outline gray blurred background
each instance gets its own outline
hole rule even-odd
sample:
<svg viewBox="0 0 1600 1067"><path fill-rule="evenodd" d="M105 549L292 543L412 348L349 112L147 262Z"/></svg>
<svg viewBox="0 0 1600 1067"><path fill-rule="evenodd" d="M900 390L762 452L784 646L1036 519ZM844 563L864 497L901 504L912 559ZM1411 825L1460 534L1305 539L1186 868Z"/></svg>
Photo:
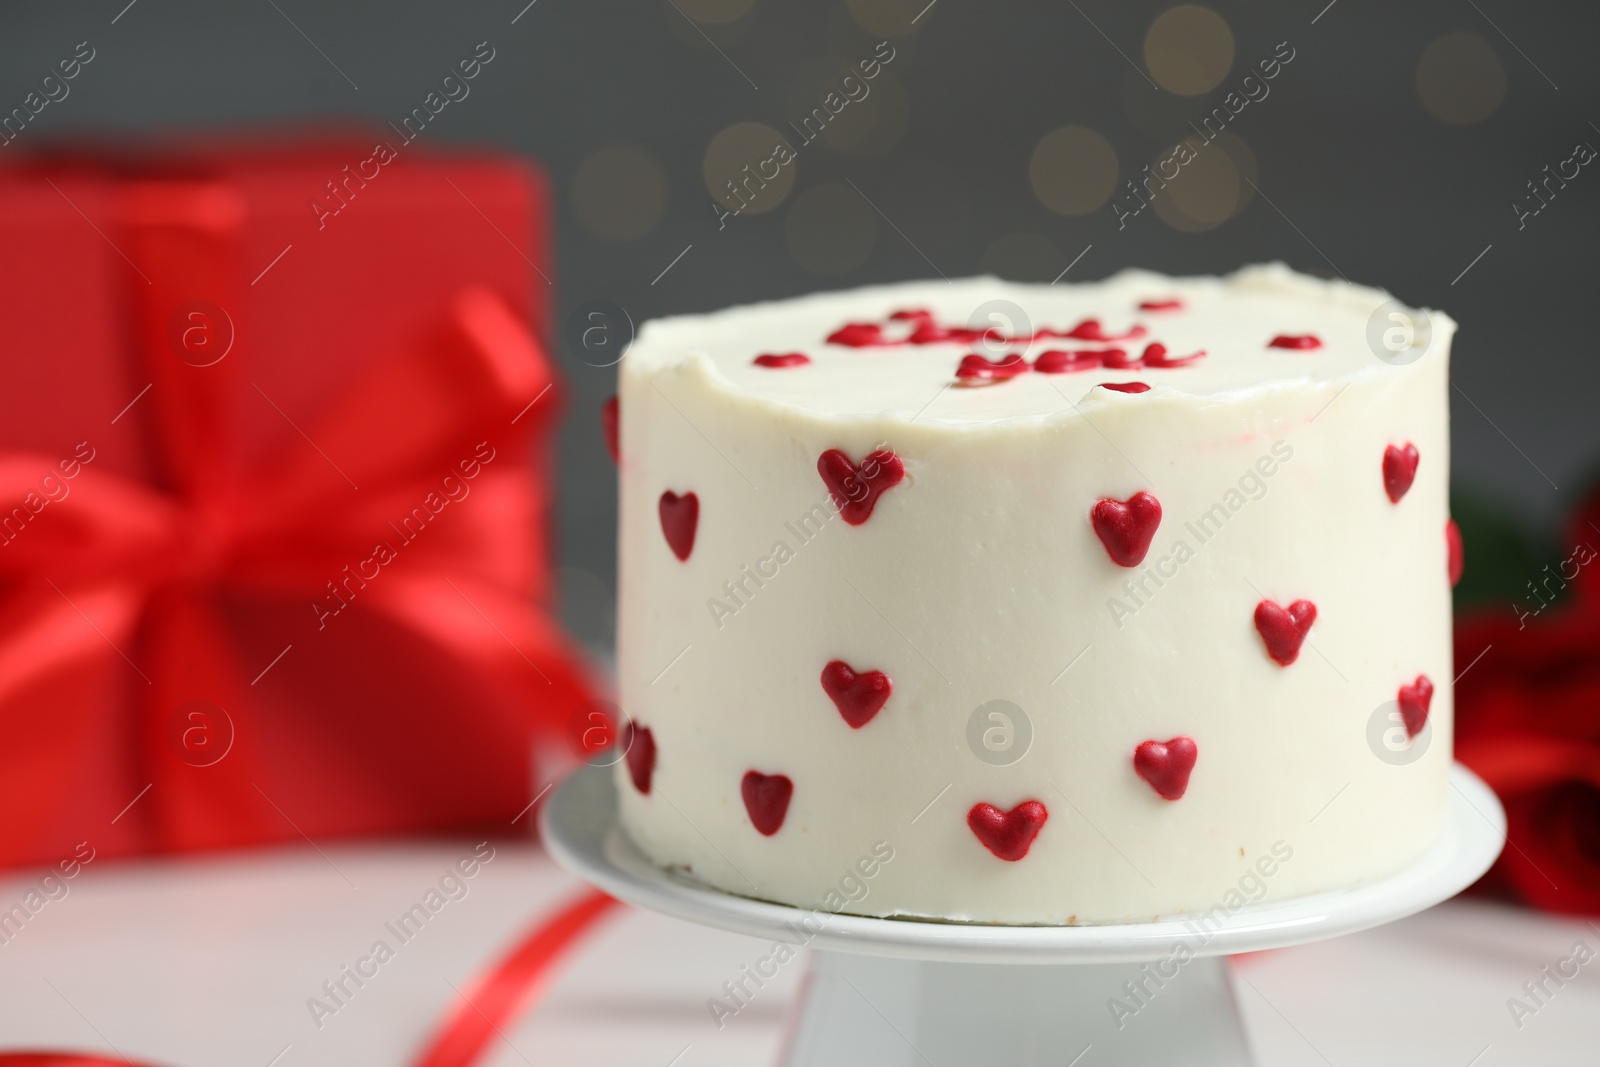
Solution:
<svg viewBox="0 0 1600 1067"><path fill-rule="evenodd" d="M1597 166L1529 191L1600 135L1595 54L1600 5L1479 0L1208 2L1203 6L1084 0L567 0L379 3L350 0L101 0L71 4L37 2L0 7L0 101L19 101L76 41L92 40L96 62L47 116L50 138L263 128L335 119L396 122L479 40L498 50L467 98L427 128L430 141L494 145L542 160L553 181L557 212L558 326L584 302L609 298L638 322L650 317L863 283L990 271L1021 280L1094 279L1132 264L1173 273L1220 272L1263 259L1387 288L1408 303L1444 309L1460 322L1452 395L1457 498L1496 500L1532 538L1551 538L1600 459L1600 373L1594 358ZM561 438L559 550L565 619L581 639L602 649L611 639L615 475L596 418L615 376L562 351L572 396ZM882 40L894 51L864 98L850 104L744 212L719 224L712 191L769 153L772 135L814 108ZM1232 91L1266 59L1292 57L1172 188L1121 227L1110 203Z"/></svg>

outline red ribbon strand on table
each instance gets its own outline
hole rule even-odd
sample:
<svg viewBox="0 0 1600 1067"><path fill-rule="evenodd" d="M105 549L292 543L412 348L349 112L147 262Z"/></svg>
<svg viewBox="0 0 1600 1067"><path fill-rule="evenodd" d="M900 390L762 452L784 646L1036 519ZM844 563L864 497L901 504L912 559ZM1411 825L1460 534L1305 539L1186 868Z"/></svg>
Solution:
<svg viewBox="0 0 1600 1067"><path fill-rule="evenodd" d="M451 1013L448 1020L412 1067L468 1067L477 1062L486 1044L535 1001L555 968L573 945L621 903L600 891L589 891L549 918L542 919L489 971L462 994L463 1001ZM138 1062L92 1054L40 1051L0 1052L0 1067L148 1067Z"/></svg>
<svg viewBox="0 0 1600 1067"><path fill-rule="evenodd" d="M412 1067L468 1067L477 1062L485 1045L540 996L554 964L562 958L570 946L621 902L602 892L591 891L531 929L487 974L464 993L460 1002L438 1035Z"/></svg>

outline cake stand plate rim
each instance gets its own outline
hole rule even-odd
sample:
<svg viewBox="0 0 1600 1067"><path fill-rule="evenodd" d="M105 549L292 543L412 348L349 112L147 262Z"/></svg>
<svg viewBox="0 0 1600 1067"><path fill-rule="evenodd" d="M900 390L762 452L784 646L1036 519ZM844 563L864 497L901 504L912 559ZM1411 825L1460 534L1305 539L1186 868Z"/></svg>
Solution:
<svg viewBox="0 0 1600 1067"><path fill-rule="evenodd" d="M1471 771L1457 762L1450 771L1451 793L1445 827L1433 845L1406 869L1364 885L1282 901L1246 905L1198 945L1193 915L1129 924L1062 926L1009 926L827 914L819 930L814 911L743 897L687 881L653 865L627 839L618 822L613 767L582 767L557 787L540 813L540 833L546 848L561 867L623 901L681 919L765 939L804 944L822 950L949 962L1025 964L1090 964L1164 959L1181 940L1195 956L1226 955L1292 946L1358 932L1420 912L1459 893L1487 871L1505 843L1505 813L1496 795Z"/></svg>

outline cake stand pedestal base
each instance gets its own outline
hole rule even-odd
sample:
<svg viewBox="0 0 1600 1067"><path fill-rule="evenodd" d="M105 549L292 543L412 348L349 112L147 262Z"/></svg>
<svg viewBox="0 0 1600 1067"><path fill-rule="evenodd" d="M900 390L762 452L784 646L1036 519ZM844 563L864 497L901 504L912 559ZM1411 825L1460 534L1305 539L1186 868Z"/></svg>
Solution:
<svg viewBox="0 0 1600 1067"><path fill-rule="evenodd" d="M1243 1067L1252 1061L1236 1008L1224 958L1199 958L1168 966L1165 980L1152 965L1114 964L1054 966L946 963L821 951L816 953L782 1067L914 1067L968 1065L1043 1065L1168 1064L1195 1067Z"/></svg>
<svg viewBox="0 0 1600 1067"><path fill-rule="evenodd" d="M1415 913L1457 894L1488 870L1505 840L1505 815L1495 795L1470 770L1454 766L1446 825L1433 845L1405 870L1366 885L1282 901L1262 900L1224 915L1111 925L1026 927L874 918L801 909L725 893L658 868L636 849L619 826L612 768L585 768L564 781L541 812L542 840L557 863L620 899L692 922L815 950L814 962L783 1062L787 1067L1023 1067L1029 1065L1104 1067L1160 1064L1243 1067L1251 1062L1223 956L1284 947L1365 930Z"/></svg>

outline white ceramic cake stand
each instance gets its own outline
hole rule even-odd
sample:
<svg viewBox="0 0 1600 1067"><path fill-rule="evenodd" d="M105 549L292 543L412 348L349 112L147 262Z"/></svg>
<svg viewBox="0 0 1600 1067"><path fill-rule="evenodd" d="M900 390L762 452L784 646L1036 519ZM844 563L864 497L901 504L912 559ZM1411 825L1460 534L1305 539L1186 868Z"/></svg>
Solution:
<svg viewBox="0 0 1600 1067"><path fill-rule="evenodd" d="M560 865L624 901L693 922L817 950L784 1058L784 1067L1015 1067L1019 1065L1247 1065L1252 1062L1227 973L1225 955L1289 946L1364 930L1421 911L1460 892L1489 868L1505 840L1505 815L1496 797L1474 774L1455 765L1446 830L1430 850L1408 869L1374 884L1282 902L1247 905L1210 933L1196 918L1103 926L1025 927L895 920L820 913L741 897L699 885L653 866L619 829L611 768L583 768L557 790L541 813L544 842ZM753 978L732 974L749 992L759 996ZM1174 949L1186 944L1195 958L1179 963Z"/></svg>

